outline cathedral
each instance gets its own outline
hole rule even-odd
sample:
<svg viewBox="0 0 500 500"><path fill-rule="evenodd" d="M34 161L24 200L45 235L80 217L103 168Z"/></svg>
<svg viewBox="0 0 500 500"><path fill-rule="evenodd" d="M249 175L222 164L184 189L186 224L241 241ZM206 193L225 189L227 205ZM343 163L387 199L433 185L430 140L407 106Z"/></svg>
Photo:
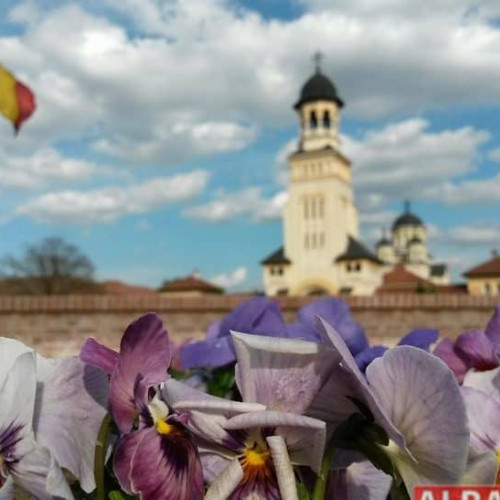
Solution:
<svg viewBox="0 0 500 500"><path fill-rule="evenodd" d="M410 209L406 202L404 213L395 220L389 237L382 238L373 251L359 239L358 212L354 199L351 161L342 153L339 133L341 113L344 104L331 80L322 73L317 59L316 72L303 86L298 100L294 107L299 119L300 135L296 151L288 157L289 177L288 199L284 211L284 245L261 261L266 295L306 295L323 294L346 295L371 295L382 285L385 275L397 266L404 266L405 270L430 283L445 285L451 281L447 265L433 263L427 247L427 233L425 225Z"/></svg>

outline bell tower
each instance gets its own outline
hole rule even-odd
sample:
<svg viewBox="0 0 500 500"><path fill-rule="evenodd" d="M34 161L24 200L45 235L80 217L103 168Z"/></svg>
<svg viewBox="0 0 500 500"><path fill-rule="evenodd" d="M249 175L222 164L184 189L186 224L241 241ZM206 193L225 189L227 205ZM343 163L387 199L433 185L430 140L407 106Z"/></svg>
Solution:
<svg viewBox="0 0 500 500"><path fill-rule="evenodd" d="M334 85L321 71L322 54L318 52L314 55L315 69L315 74L307 81L302 90L300 98L293 108L299 113L300 125L300 137L299 148L305 151L312 151L328 147L338 150L340 149L339 129L340 121L340 111L344 104L338 95Z"/></svg>

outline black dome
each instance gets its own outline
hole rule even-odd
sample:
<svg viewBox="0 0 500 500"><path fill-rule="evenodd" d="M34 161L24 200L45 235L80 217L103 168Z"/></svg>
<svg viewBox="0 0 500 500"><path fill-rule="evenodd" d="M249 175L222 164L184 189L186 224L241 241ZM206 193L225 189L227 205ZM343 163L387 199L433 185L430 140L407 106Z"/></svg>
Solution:
<svg viewBox="0 0 500 500"><path fill-rule="evenodd" d="M423 226L421 219L417 216L410 212L406 212L400 216L396 219L393 225L393 230L398 228L402 226Z"/></svg>
<svg viewBox="0 0 500 500"><path fill-rule="evenodd" d="M336 102L342 108L344 104L340 98L334 85L330 80L319 71L317 71L304 85L301 90L299 101L295 104L294 108L297 109L303 104L309 102L319 100L327 100Z"/></svg>
<svg viewBox="0 0 500 500"><path fill-rule="evenodd" d="M383 237L377 242L376 247L379 248L383 246L392 246L392 244L390 240L385 237Z"/></svg>

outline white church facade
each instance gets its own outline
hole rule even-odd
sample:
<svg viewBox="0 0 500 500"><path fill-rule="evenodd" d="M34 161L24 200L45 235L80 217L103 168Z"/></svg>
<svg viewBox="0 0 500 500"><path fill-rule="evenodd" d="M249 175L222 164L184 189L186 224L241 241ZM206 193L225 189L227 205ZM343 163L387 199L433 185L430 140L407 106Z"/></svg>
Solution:
<svg viewBox="0 0 500 500"><path fill-rule="evenodd" d="M375 251L370 250L359 238L358 213L354 198L351 162L342 152L339 134L341 111L343 104L333 83L321 72L318 64L315 74L304 84L298 101L294 107L298 114L300 123L300 136L297 150L288 159L290 179L287 203L284 210L284 241L282 246L262 261L264 286L267 295L295 295L334 294L371 295L382 283L384 274L402 262L407 270L430 282L443 285L449 283L450 277L446 265L432 263L427 247L427 235L425 226L407 205L405 211L393 224L390 238L384 238L378 243Z"/></svg>

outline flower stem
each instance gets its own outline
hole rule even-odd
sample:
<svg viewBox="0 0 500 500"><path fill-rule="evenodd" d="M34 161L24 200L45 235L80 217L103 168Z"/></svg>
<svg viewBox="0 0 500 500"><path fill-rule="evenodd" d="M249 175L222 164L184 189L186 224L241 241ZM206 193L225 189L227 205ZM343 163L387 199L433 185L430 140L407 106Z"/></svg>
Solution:
<svg viewBox="0 0 500 500"><path fill-rule="evenodd" d="M327 482L328 476L331 466L336 449L332 442L330 442L323 457L320 472L316 480L315 486L311 500L324 500L325 493Z"/></svg>
<svg viewBox="0 0 500 500"><path fill-rule="evenodd" d="M111 419L110 415L106 414L101 424L98 435L95 451L94 468L94 472L97 490L96 500L106 500L105 483L105 465L106 447Z"/></svg>

